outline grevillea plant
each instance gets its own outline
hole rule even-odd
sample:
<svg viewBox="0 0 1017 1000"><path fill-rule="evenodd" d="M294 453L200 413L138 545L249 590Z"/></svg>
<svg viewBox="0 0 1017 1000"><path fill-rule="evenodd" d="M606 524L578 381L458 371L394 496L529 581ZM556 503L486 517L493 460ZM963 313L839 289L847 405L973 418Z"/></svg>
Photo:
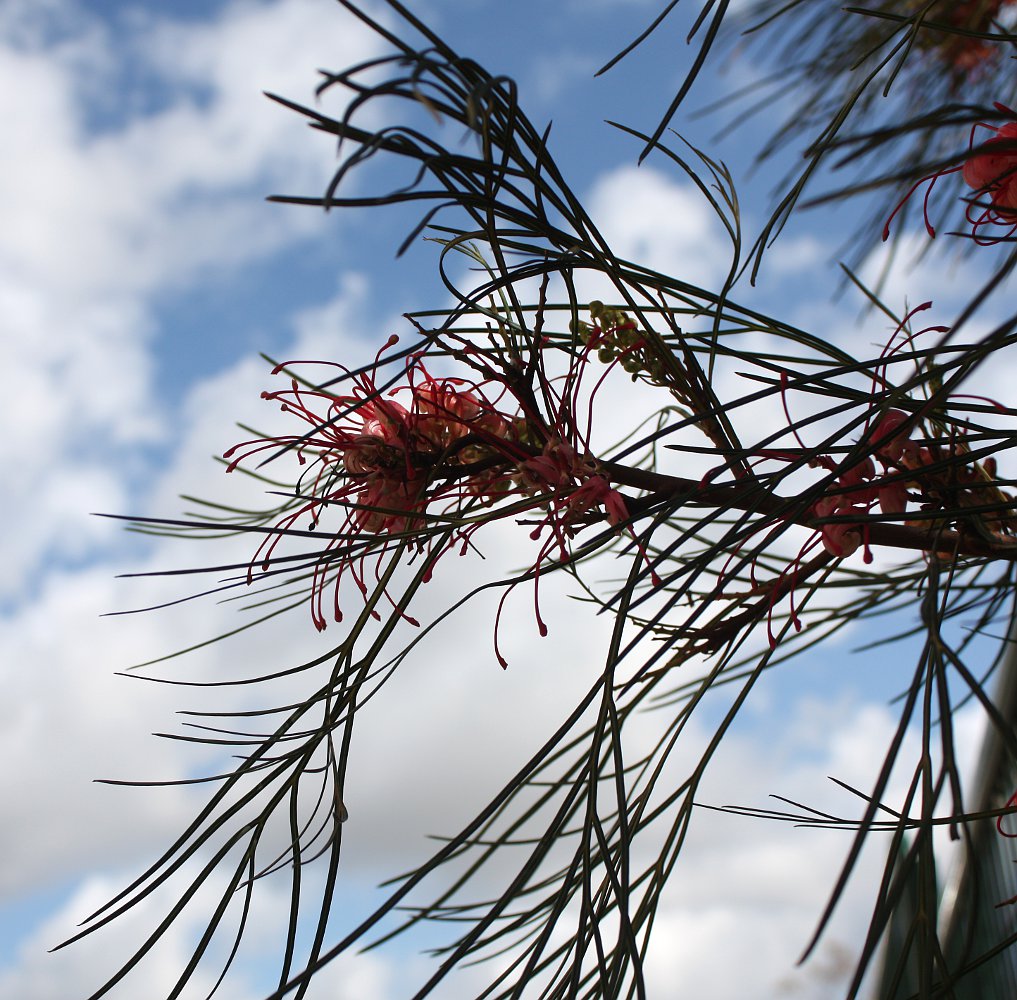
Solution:
<svg viewBox="0 0 1017 1000"><path fill-rule="evenodd" d="M623 131L694 182L730 238L732 265L724 287L713 291L616 255L554 161L549 136L526 118L513 83L461 56L396 0L387 4L396 29L377 22L356 2L341 4L393 44L393 56L325 75L318 96L351 95L336 116L275 97L339 144L340 165L325 194L276 199L316 207L429 206L403 247L430 227L448 307L406 315L406 331L386 331L372 363L354 370L341 358L285 361L266 374L266 430L227 445L223 460L231 476L274 477L265 509L237 511L225 527L249 541L243 560L215 568L222 592L252 594L269 615L299 608L291 627L320 632L321 654L299 666L256 665L243 683L307 677L304 697L206 727L207 743L238 751L191 827L128 888L92 917L78 937L88 936L194 866L201 869L183 896L219 892L181 989L231 920L238 942L261 877L290 878L290 901L274 999L304 996L318 972L343 952L431 923L449 935L417 997L430 994L463 964L494 957L486 997L643 997L653 918L696 812L709 763L762 675L860 622L873 641L920 636L918 662L900 670L899 724L872 788L848 789L846 814L742 808L741 812L848 830L844 864L806 954L821 936L866 843L878 833L886 861L847 993L857 997L890 926L906 945L889 957L889 982L916 971L920 997L935 996L1017 940L1004 934L960 955L938 936L935 870L938 829L974 843L976 828L1011 825L1014 800L973 801L959 768L950 720L959 704L978 702L1010 759L1017 759L1013 722L994 701L988 680L1003 661L1014 614L1017 515L1007 465L1017 410L985 390L986 373L1017 341L1014 320L977 334L970 318L1010 271L996 261L960 318L877 298L849 346L738 302L738 278L785 220L856 114L872 129L850 141L906 159L916 129L885 122L912 107L878 105L873 84L904 74L907 105L926 92L933 96L917 116L923 143L952 144L952 157L931 175L920 157L874 186L894 185L896 203L919 178L962 174L977 243L991 226L1014 226L1010 119L963 147L963 135L986 109L957 111L957 69L977 61L987 82L1007 32L998 23L1008 4L886 4L861 12L791 2L758 27L787 24L805 59L796 71L823 88L833 79L858 82L844 106L819 101L807 117L833 116L747 260L734 184L721 163L690 147L681 155L655 135ZM513 670L498 640L507 604L530 592L536 633L576 625L544 620L539 587L551 573L569 578L589 610L613 622L602 665L534 755L422 864L390 883L386 900L330 939L345 824L357 821L345 787L356 716L368 699L383 705L389 681L434 627L492 588L500 595L490 620L494 662ZM348 194L350 176L376 157L412 166L414 182L373 193L374 173ZM204 520L137 519L146 531L222 535L221 504ZM429 614L421 593L443 574L465 583L456 606ZM677 758L705 704L720 705L692 765ZM139 964L181 912L174 905L97 999ZM497 530L511 537L515 564L487 567L478 557ZM450 276L463 254L475 266L463 287ZM904 800L887 801L894 772L906 774ZM838 38L828 72L817 69L826 37ZM360 124L363 109L384 106L387 124ZM701 8L718 32L729 5ZM679 104L714 41L711 33L678 99ZM949 78L923 90L926 74L947 66Z"/></svg>

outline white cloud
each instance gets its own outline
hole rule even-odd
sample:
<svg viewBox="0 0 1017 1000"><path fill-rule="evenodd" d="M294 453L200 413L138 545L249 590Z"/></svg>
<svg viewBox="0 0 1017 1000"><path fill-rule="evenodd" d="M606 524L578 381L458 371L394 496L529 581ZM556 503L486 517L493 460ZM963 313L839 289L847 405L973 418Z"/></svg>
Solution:
<svg viewBox="0 0 1017 1000"><path fill-rule="evenodd" d="M599 68L599 64L591 54L560 51L553 54L538 56L532 71L532 81L527 88L534 98L551 105L560 98L576 81L591 78Z"/></svg>
<svg viewBox="0 0 1017 1000"><path fill-rule="evenodd" d="M676 181L659 169L645 164L639 167L623 166L611 171L596 183L587 201L591 216L616 254L689 283L712 287L721 283L729 268L731 257L722 225L702 195L694 186Z"/></svg>
<svg viewBox="0 0 1017 1000"><path fill-rule="evenodd" d="M814 273L817 268L827 264L828 249L813 234L779 239L766 253L765 264L769 275L779 277Z"/></svg>
<svg viewBox="0 0 1017 1000"><path fill-rule="evenodd" d="M76 932L82 916L103 906L131 873L121 871L117 877L92 877L84 881L60 909L20 945L17 963L0 971L0 1000L43 1000L84 995L84 991L97 988L143 940L153 923L165 913L156 900L141 902L132 919L117 921L99 932L99 937L87 938L49 955L47 951ZM109 1000L131 1000L142 994L154 998L168 995L187 963L196 939L204 928L205 915L226 882L214 878L195 907L188 908L134 974L109 992ZM397 1000L391 989L393 973L381 957L353 953L325 968L307 993L309 1000ZM238 962L215 995L218 1000L259 1000L275 985L253 950L242 950ZM274 954L279 950L288 900L277 892L251 911L247 939ZM181 995L184 1000L201 1000L209 995L226 954L222 941L210 949L208 966L199 969ZM222 936L228 949L228 931Z"/></svg>
<svg viewBox="0 0 1017 1000"><path fill-rule="evenodd" d="M406 869L431 850L423 836L455 832L544 738L568 701L597 667L602 639L558 597L545 592L544 609L553 633L540 641L524 613L508 636L510 668L498 670L490 651L491 607L478 606L438 634L361 714L351 764L345 871L355 884ZM164 716L170 704L196 704L197 695L137 685L120 694L89 651L79 661L59 651L66 668L52 678L45 700L34 703L18 686L18 676L3 679L14 703L29 707L4 725L5 751L32 763L1 790L21 811L2 848L21 885L73 871L76 865L108 867L149 858L194 809L194 799L183 795L85 787L90 768L140 776L178 774L184 764L171 745L155 742L145 731L173 725ZM679 981L696 995L696 984L715 983L711 996L778 995L764 991L787 977L808 982L813 966L798 974L792 966L819 912L828 883L846 848L847 834L805 832L759 820L700 812L661 909L648 968L653 996ZM828 772L863 787L872 774L891 723L886 710L864 705L841 706L820 733L814 726L817 705L803 702L780 738L774 742L768 731L731 736L718 755L699 800L754 805L771 792L799 795L819 808L844 807L844 796L821 777ZM70 984L97 978L150 925L155 913L146 907L124 925L49 959L40 954L124 882L123 872L116 881L90 882L22 946L17 962L0 975L0 998L65 996ZM24 662L23 648L52 661L41 635L56 606L85 651L102 642L110 655L173 642L177 621L189 621L192 633L210 618L191 609L183 618L156 616L99 623L84 630L69 587L61 587L18 630L25 646L3 651L1 662ZM293 635L310 627L301 609L281 632L262 632L252 643L220 647L202 663L205 676L235 675L252 656L265 665L294 647ZM380 998L387 980L407 972L383 950L354 972L331 966L320 982L350 985L361 975ZM199 908L171 938L147 983L170 982L202 912ZM836 926L826 948L830 962L857 942L865 911L848 898L846 921ZM283 886L269 884L260 908L278 922ZM687 762L709 733L693 722L680 757ZM273 924L256 922L251 932L274 954ZM636 729L666 725L666 713L658 711L635 723ZM231 691L220 703L241 707L249 696ZM437 591L425 602L440 605L445 587L436 576ZM89 755L68 756L69 746L89 746ZM246 997L241 979L226 996ZM97 595L77 600L86 608L104 599ZM504 561L507 536L493 556ZM865 864L860 886L872 885ZM805 749L809 759L788 767ZM346 895L344 921L352 919ZM46 779L46 795L34 790Z"/></svg>
<svg viewBox="0 0 1017 1000"><path fill-rule="evenodd" d="M928 239L924 233L901 236L899 252L891 258L886 247L872 252L861 270L861 276L871 289L878 286L882 301L899 316L928 301L932 307L914 315L909 327L915 332L933 326L952 326L977 290L989 279L997 265L992 259L990 249L975 247L968 256L957 256L949 243L920 257L921 267L915 265L921 251L928 248ZM1012 346L996 350L969 373L958 392L986 398L973 400L976 405L991 399L1010 409L1016 404L1013 388L1017 357ZM946 334L931 329L915 341L915 348L928 350L944 339L950 345L976 344L1009 319L1009 301L998 294L989 297L963 326ZM880 313L866 318L866 345L885 345L893 333L893 323ZM974 419L988 427L1001 427L1004 436L1011 432L1014 423L1011 416L989 412L974 415ZM1006 449L999 454L1000 474L1003 479L1014 476L1014 466ZM910 361L890 369L893 376L901 382L915 369ZM841 340L858 350L857 321L855 334L845 329ZM967 402L958 398L956 412L960 413ZM950 352L942 352L943 362L953 360Z"/></svg>
<svg viewBox="0 0 1017 1000"><path fill-rule="evenodd" d="M199 795L172 790L137 794L90 784L96 777L175 779L202 767L197 758L164 741L154 741L147 733L177 729L172 711L212 697L114 677L113 672L149 657L164 655L242 624L231 605L222 609L211 598L179 608L110 619L100 615L172 600L215 584L220 575L118 582L113 573L155 571L251 557L249 538L213 543L156 541L134 566L123 561L44 575L31 602L10 613L0 634L0 677L8 693L0 742L10 759L24 759L24 767L0 773L0 789L9 803L16 803L15 820L0 832L0 845L20 858L0 874L0 893L17 892L61 880L84 866L102 866L129 853L140 857L193 812ZM221 375L193 386L180 410L172 455L139 507L165 517L181 516L180 491L217 501L258 504L265 487L225 472L212 458L245 435L233 422L274 425L280 415L259 394L271 382L266 363L246 358ZM298 320L293 356L325 356L327 347L352 360L370 349L355 320L363 296L363 285L351 276L332 302ZM123 492L109 492L117 478L101 476L101 465L84 463L65 475L52 501L55 514L99 537L122 531L122 523L88 516L91 506L107 511L123 509ZM303 609L285 625L210 651L162 668L170 675L217 677L236 674L232 661L241 649L282 660L295 652L287 630L312 631ZM85 835L69 815L97 817ZM75 747L88 747L88 754L70 752Z"/></svg>
<svg viewBox="0 0 1017 1000"><path fill-rule="evenodd" d="M963 256L956 254L956 247L947 241L930 246L928 238L924 231L901 234L893 244L881 245L873 249L859 269L859 277L868 288L879 291L880 298L892 309L902 312L905 300L911 308L927 300L934 303L939 322L947 322L950 313L967 304L975 291L985 282L991 273L986 266L986 257L974 252Z"/></svg>
<svg viewBox="0 0 1017 1000"><path fill-rule="evenodd" d="M316 66L352 63L377 52L378 39L315 0L281 0L275 3L233 3L215 21L181 24L164 17L135 17L129 33L63 2L7 8L0 24L0 112L9 124L6 141L22 154L11 159L0 198L0 321L6 348L4 413L17 431L0 440L0 463L17 473L8 477L3 504L4 521L25 527L9 537L0 597L17 600L47 555L81 556L110 537L107 525L84 516L90 509L124 509L138 447L165 434L165 403L154 397L150 351L158 325L153 298L237 268L310 234L322 221L316 214L266 206L262 198L276 186L321 188L328 178L327 146L296 117L265 100L260 89L274 86L292 96L311 99ZM89 114L109 96L97 83L123 87L131 61L142 64L166 99L156 111L137 110L95 134ZM186 87L200 82L206 90L197 102Z"/></svg>
<svg viewBox="0 0 1017 1000"><path fill-rule="evenodd" d="M86 109L80 95L79 67L55 62L50 51L28 53L7 49L6 117L15 123L12 145L32 152L16 161L0 202L6 220L3 253L15 261L21 281L45 280L65 297L143 293L198 276L210 265L233 269L308 230L314 214L266 206L262 200L274 185L323 187L329 177L328 140L311 132L300 118L265 99L261 90L275 88L294 99L312 101L318 65L346 65L377 53L377 38L338 17L332 6L313 0L280 0L274 3L233 3L214 21L183 24L162 17L143 20L126 37L95 29L89 36L95 63L140 59L167 95L166 106L94 135L85 127ZM205 90L202 101L195 100L183 85L200 82Z"/></svg>
<svg viewBox="0 0 1017 1000"><path fill-rule="evenodd" d="M816 926L828 893L849 849L851 834L840 831L804 830L779 822L712 813L699 813L661 909L647 965L653 993L665 995L670 984L681 983L683 992L726 1000L749 996L775 999L785 995L820 998L838 992L851 974L869 915L867 909L882 859L877 835L864 853L849 889L814 956L802 967L795 966ZM834 712L804 698L777 723L773 716L763 730L750 734L731 733L720 749L697 802L781 809L769 796L784 794L829 813L857 816L860 804L823 777L829 774L865 789L873 781L894 723L884 707L850 702ZM826 721L824 735L814 730L817 707ZM901 789L895 783L886 800L896 801Z"/></svg>
<svg viewBox="0 0 1017 1000"><path fill-rule="evenodd" d="M194 806L195 797L178 790L135 793L91 783L99 778L182 777L188 755L148 734L171 728L180 693L112 676L151 642L168 649L175 640L163 621L156 618L116 620L98 618L119 600L106 568L50 577L33 605L8 622L0 640L0 675L8 693L0 742L8 759L22 762L3 771L0 781L10 820L0 833L2 845L18 863L5 866L0 879L0 893L11 895L62 882L85 866L104 866L117 857L143 858L154 839L163 839Z"/></svg>

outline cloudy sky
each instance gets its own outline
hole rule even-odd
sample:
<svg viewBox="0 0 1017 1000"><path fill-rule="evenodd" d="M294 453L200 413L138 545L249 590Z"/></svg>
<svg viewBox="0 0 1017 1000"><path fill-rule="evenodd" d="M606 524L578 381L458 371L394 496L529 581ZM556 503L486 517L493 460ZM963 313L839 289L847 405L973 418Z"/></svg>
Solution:
<svg viewBox="0 0 1017 1000"><path fill-rule="evenodd" d="M394 212L331 214L264 202L269 193L317 194L330 179L335 149L261 94L265 90L311 104L318 68L339 69L386 51L380 41L330 0L179 0L175 3L85 0L8 0L0 6L0 97L5 125L5 182L0 188L0 323L5 391L0 401L5 573L0 578L0 741L5 818L0 833L0 1000L55 1000L88 995L146 929L145 914L53 956L46 952L159 852L195 813L201 791L125 789L92 783L94 778L170 779L201 773L209 759L151 733L176 729L179 708L230 704L229 699L115 676L116 672L234 627L236 610L208 601L148 614L100 617L180 593L179 586L117 577L200 562L193 545L130 535L98 512L176 516L188 507L179 495L235 499L241 495L212 458L241 437L236 422L264 424L268 366L258 357L320 357L360 364L392 333L408 334L402 312L445 303L429 245L393 260L409 219ZM434 634L362 728L351 785L346 907L366 907L376 884L427 853L426 834L453 833L535 747L571 700L606 633L551 586L544 597L552 636L539 641L526 607L507 628L511 668L501 672L490 648L490 605ZM602 123L615 117L647 129L680 75L686 50L676 29L656 40L642 60L594 82L591 75L655 6L647 0L564 0L560 3L430 0L415 6L462 51L516 77L533 120L554 120L553 147L616 251L697 283L719 282L728 268L723 233L687 180L653 159L636 168L637 148ZM844 835L810 833L730 816L703 814L658 923L648 974L663 996L757 997L821 997L844 976L866 915L864 890L851 896L813 962L794 968L846 846ZM801 664L766 685L718 758L707 789L716 804L764 805L771 791L837 809L846 805L825 775L864 786L895 723L886 698L895 690L878 663L849 661L846 652ZM755 302L836 336L885 340L885 324L860 331L858 302L832 298L843 216L831 213L796 222L773 250ZM298 663L326 647L301 614L178 661L185 676L232 677L244 659ZM400 1000L428 963L412 946L398 945L330 966L311 995ZM916 274L894 270L884 292L896 309L936 296L942 322L974 281L971 265L929 257ZM773 178L747 169L760 124L717 138L717 123L691 122L688 133L743 177L747 221L759 225ZM176 979L199 927L197 915L174 930L143 976L115 997L162 996ZM255 1000L271 987L272 964L248 960L221 990L227 1000ZM251 931L271 951L281 923L270 889ZM746 62L709 81L711 93L741 87L753 74ZM513 559L513 538L493 536L488 559ZM450 996L472 995L468 977ZM204 996L215 976L185 995Z"/></svg>

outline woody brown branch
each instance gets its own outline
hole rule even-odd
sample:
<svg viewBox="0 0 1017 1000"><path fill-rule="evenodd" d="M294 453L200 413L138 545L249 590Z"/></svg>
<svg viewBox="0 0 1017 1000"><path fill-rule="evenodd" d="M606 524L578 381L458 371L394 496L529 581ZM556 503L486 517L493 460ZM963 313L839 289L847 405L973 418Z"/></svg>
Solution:
<svg viewBox="0 0 1017 1000"><path fill-rule="evenodd" d="M812 504L803 504L796 498L782 497L764 488L755 480L732 484L713 484L602 461L598 465L613 483L645 491L649 495L637 501L627 501L630 507L648 506L665 499L680 499L687 505L740 510L770 515L807 528L817 528L831 519L818 519L811 515ZM941 522L930 520L928 529L909 524L878 521L866 518L856 522L865 533L867 545L927 552L951 557L966 556L1017 561L1017 540L991 542L971 531L944 529Z"/></svg>

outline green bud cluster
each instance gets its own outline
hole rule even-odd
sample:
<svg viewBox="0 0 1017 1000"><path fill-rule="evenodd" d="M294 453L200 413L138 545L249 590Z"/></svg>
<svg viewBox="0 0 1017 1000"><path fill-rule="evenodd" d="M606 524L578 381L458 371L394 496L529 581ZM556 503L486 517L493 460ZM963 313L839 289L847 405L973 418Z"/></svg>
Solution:
<svg viewBox="0 0 1017 1000"><path fill-rule="evenodd" d="M605 305L601 300L592 300L589 307L592 324L581 321L573 324L573 328L586 345L593 341L596 345L598 359L606 365L617 361L623 369L631 375L634 382L642 375L646 380L658 385L666 385L665 373L662 366L645 348L645 339L639 331L636 322L623 310Z"/></svg>

